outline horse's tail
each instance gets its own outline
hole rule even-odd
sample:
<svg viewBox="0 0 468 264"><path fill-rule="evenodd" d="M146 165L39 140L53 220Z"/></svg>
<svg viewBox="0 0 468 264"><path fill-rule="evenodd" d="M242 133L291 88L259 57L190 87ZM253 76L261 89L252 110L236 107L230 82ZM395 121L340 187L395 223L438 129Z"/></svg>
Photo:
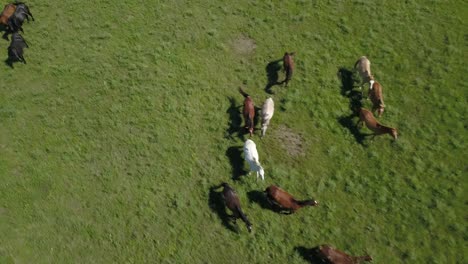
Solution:
<svg viewBox="0 0 468 264"><path fill-rule="evenodd" d="M240 217L244 223L245 223L247 228L250 233L252 229L252 225L248 219L246 215L245 215L239 205L238 207L237 205L236 209L240 216Z"/></svg>
<svg viewBox="0 0 468 264"><path fill-rule="evenodd" d="M244 91L243 91L241 87L239 87L239 92L246 98L250 95L248 94Z"/></svg>
<svg viewBox="0 0 468 264"><path fill-rule="evenodd" d="M312 199L308 199L310 200L296 201L296 202L298 205L303 206L314 206L318 205L318 202Z"/></svg>

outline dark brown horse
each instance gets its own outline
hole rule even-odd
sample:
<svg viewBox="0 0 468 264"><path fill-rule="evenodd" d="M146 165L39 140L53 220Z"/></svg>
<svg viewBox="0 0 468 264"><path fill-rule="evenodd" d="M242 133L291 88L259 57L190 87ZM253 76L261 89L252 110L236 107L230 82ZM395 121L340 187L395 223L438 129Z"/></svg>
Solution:
<svg viewBox="0 0 468 264"><path fill-rule="evenodd" d="M292 53L285 52L284 56L283 57L283 65L286 76L284 81L282 82L287 86L292 77L293 72L295 68L294 60L293 59L293 55L295 55L295 52L290 52Z"/></svg>
<svg viewBox="0 0 468 264"><path fill-rule="evenodd" d="M251 232L252 228L252 225L245 214L243 212L240 205L240 201L234 189L226 183L224 183L220 184L224 187L223 192L224 200L226 205L233 213L232 217L235 221L240 218L244 221L249 232Z"/></svg>
<svg viewBox="0 0 468 264"><path fill-rule="evenodd" d="M283 210L290 212L288 213L293 213L297 210L305 206L317 206L318 202L312 199L308 200L300 201L297 200L291 195L282 189L274 185L270 185L265 191L268 200L271 204L275 204Z"/></svg>
<svg viewBox="0 0 468 264"><path fill-rule="evenodd" d="M369 92L368 96L371 101L373 104L372 112L378 111L377 112L378 116L380 117L384 111L385 106L384 104L382 91L382 87L379 82L375 81L372 86L369 90Z"/></svg>
<svg viewBox="0 0 468 264"><path fill-rule="evenodd" d="M0 24L5 25L3 26L8 26L8 22L9 18L13 15L16 9L16 5L12 3L5 5L3 11L0 15Z"/></svg>
<svg viewBox="0 0 468 264"><path fill-rule="evenodd" d="M312 249L312 255L326 263L333 264L357 264L366 261L372 261L372 257L368 255L362 256L351 256L343 252L328 245L322 245Z"/></svg>
<svg viewBox="0 0 468 264"><path fill-rule="evenodd" d="M397 129L382 125L376 120L373 114L369 110L362 108L361 107L359 114L360 121L359 119L358 123L361 127L363 123L365 123L368 129L372 130L374 132L374 136L378 135L387 134L391 135L396 141L398 135L397 130Z"/></svg>
<svg viewBox="0 0 468 264"><path fill-rule="evenodd" d="M254 129L254 124L255 110L253 101L251 97L240 88L239 89L240 93L244 96L243 113L244 118L245 122L245 127L248 131L251 137L253 135Z"/></svg>

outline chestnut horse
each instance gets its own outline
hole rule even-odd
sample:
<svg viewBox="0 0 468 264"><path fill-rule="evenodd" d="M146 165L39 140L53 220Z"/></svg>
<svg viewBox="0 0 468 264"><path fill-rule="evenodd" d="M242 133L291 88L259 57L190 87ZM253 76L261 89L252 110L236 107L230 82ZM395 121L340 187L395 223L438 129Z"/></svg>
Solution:
<svg viewBox="0 0 468 264"><path fill-rule="evenodd" d="M234 219L234 223L238 218L241 218L245 223L249 232L251 232L252 228L252 225L245 214L243 212L240 205L240 201L234 189L225 182L220 185L224 187L223 191L223 195L226 206L234 213L231 217Z"/></svg>
<svg viewBox="0 0 468 264"><path fill-rule="evenodd" d="M358 122L358 126L362 126L365 121L365 123L368 129L372 130L374 132L374 136L378 135L387 134L391 135L396 141L397 137L397 129L382 125L376 120L373 114L369 110L362 108L361 108L359 113L359 117L360 119Z"/></svg>
<svg viewBox="0 0 468 264"><path fill-rule="evenodd" d="M377 113L379 117L383 114L385 106L384 104L382 91L382 87L379 82L374 82L370 90L369 91L368 96L373 104L372 112L375 112L377 109Z"/></svg>
<svg viewBox="0 0 468 264"><path fill-rule="evenodd" d="M338 264L357 264L366 261L372 261L372 257L368 255L362 256L351 256L343 252L328 245L322 245L313 249L312 255L320 259L325 263Z"/></svg>
<svg viewBox="0 0 468 264"><path fill-rule="evenodd" d="M251 137L253 135L254 129L254 124L255 110L253 101L250 96L246 93L240 88L239 89L240 93L244 96L243 114L245 122L245 127L248 131Z"/></svg>
<svg viewBox="0 0 468 264"><path fill-rule="evenodd" d="M8 22L9 18L13 15L16 9L16 5L12 3L5 5L3 11L0 15L0 24L2 24L6 26L8 26Z"/></svg>
<svg viewBox="0 0 468 264"><path fill-rule="evenodd" d="M284 81L281 83L285 83L286 87L287 86L292 77L292 76L295 66L293 59L293 57L295 54L295 52L290 52L292 53L285 52L284 56L283 57L283 65L286 76Z"/></svg>
<svg viewBox="0 0 468 264"><path fill-rule="evenodd" d="M318 202L312 199L310 200L298 201L291 195L282 189L274 185L270 185L270 186L266 188L265 192L268 200L271 204L274 204L280 207L281 209L289 212L289 214L293 213L297 210L305 206L317 206Z"/></svg>

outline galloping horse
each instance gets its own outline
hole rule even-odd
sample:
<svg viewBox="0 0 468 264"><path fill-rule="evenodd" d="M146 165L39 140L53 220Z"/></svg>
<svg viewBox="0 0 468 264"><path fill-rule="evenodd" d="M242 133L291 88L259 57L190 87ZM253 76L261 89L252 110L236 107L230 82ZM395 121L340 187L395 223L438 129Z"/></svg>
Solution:
<svg viewBox="0 0 468 264"><path fill-rule="evenodd" d="M252 228L252 225L245 214L243 212L240 205L240 201L234 189L226 183L225 182L221 184L224 188L223 191L223 195L226 206L234 213L231 217L234 219L234 223L238 218L241 218L243 222L244 221L249 232L251 232Z"/></svg>
<svg viewBox="0 0 468 264"><path fill-rule="evenodd" d="M397 129L382 125L378 122L370 111L366 109L362 108L361 108L359 113L359 117L360 119L358 122L358 126L360 125L361 127L364 121L368 129L372 130L374 132L374 136L379 135L385 134L389 134L396 140L398 135L397 133Z"/></svg>
<svg viewBox="0 0 468 264"><path fill-rule="evenodd" d="M365 83L370 83L370 88L371 90L374 82L374 78L371 72L370 66L371 64L367 57L363 56L356 61L354 67L358 72L360 76L362 81L361 86Z"/></svg>
<svg viewBox="0 0 468 264"><path fill-rule="evenodd" d="M317 206L318 202L312 199L310 200L298 201L291 195L282 189L274 185L270 185L265 191L268 200L271 204L275 204L283 210L289 211L289 214L293 213L297 210L305 206Z"/></svg>
<svg viewBox="0 0 468 264"><path fill-rule="evenodd" d="M243 114L245 121L245 127L248 131L250 135L251 136L252 136L254 129L254 124L255 110L253 101L250 96L246 93L240 88L239 89L240 93L244 96Z"/></svg>
<svg viewBox="0 0 468 264"><path fill-rule="evenodd" d="M293 72L295 67L293 59L293 57L295 54L295 52L289 52L291 53L285 52L284 56L283 57L283 64L284 70L286 74L285 80L281 83L285 83L286 87L287 86L292 77Z"/></svg>
<svg viewBox="0 0 468 264"><path fill-rule="evenodd" d="M256 145L253 140L247 139L244 144L244 154L245 160L249 163L250 169L250 171L255 171L258 179L259 175L264 181L264 170L260 163L259 158L258 152L256 148Z"/></svg>
<svg viewBox="0 0 468 264"><path fill-rule="evenodd" d="M372 112L378 111L377 112L378 116L380 117L384 111L385 106L384 104L382 91L382 87L379 82L374 82L370 90L369 91L368 96L373 104Z"/></svg>
<svg viewBox="0 0 468 264"><path fill-rule="evenodd" d="M312 249L312 255L322 260L323 262L333 264L357 264L366 261L372 261L372 257L368 255L362 256L351 256L343 252L328 245L322 245Z"/></svg>
<svg viewBox="0 0 468 264"><path fill-rule="evenodd" d="M267 98L262 107L262 111L261 112L262 116L261 135L262 137L265 136L266 131L268 127L270 121L274 113L274 102L272 98Z"/></svg>

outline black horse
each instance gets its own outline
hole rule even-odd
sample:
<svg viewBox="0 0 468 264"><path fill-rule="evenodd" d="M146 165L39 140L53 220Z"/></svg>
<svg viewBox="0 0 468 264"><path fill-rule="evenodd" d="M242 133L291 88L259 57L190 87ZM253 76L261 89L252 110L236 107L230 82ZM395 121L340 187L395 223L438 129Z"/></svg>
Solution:
<svg viewBox="0 0 468 264"><path fill-rule="evenodd" d="M16 32L19 30L23 32L22 26L25 19L29 22L29 16L31 17L34 22L34 18L28 7L25 3L21 2L16 2L18 3L13 3L16 5L16 9L14 13L9 17L8 22L8 27L13 31L11 32Z"/></svg>
<svg viewBox="0 0 468 264"><path fill-rule="evenodd" d="M8 55L7 64L11 67L13 67L12 64L14 61L18 61L22 62L26 65L26 61L23 56L23 50L25 47L29 47L27 43L24 39L19 33L15 32L16 33L13 33L10 45L8 48Z"/></svg>
<svg viewBox="0 0 468 264"><path fill-rule="evenodd" d="M220 185L224 187L223 191L223 195L226 206L234 213L231 217L234 219L234 223L237 219L241 218L243 222L244 221L249 232L251 232L252 228L252 225L245 214L243 212L240 205L240 201L234 189L226 183L225 182Z"/></svg>

